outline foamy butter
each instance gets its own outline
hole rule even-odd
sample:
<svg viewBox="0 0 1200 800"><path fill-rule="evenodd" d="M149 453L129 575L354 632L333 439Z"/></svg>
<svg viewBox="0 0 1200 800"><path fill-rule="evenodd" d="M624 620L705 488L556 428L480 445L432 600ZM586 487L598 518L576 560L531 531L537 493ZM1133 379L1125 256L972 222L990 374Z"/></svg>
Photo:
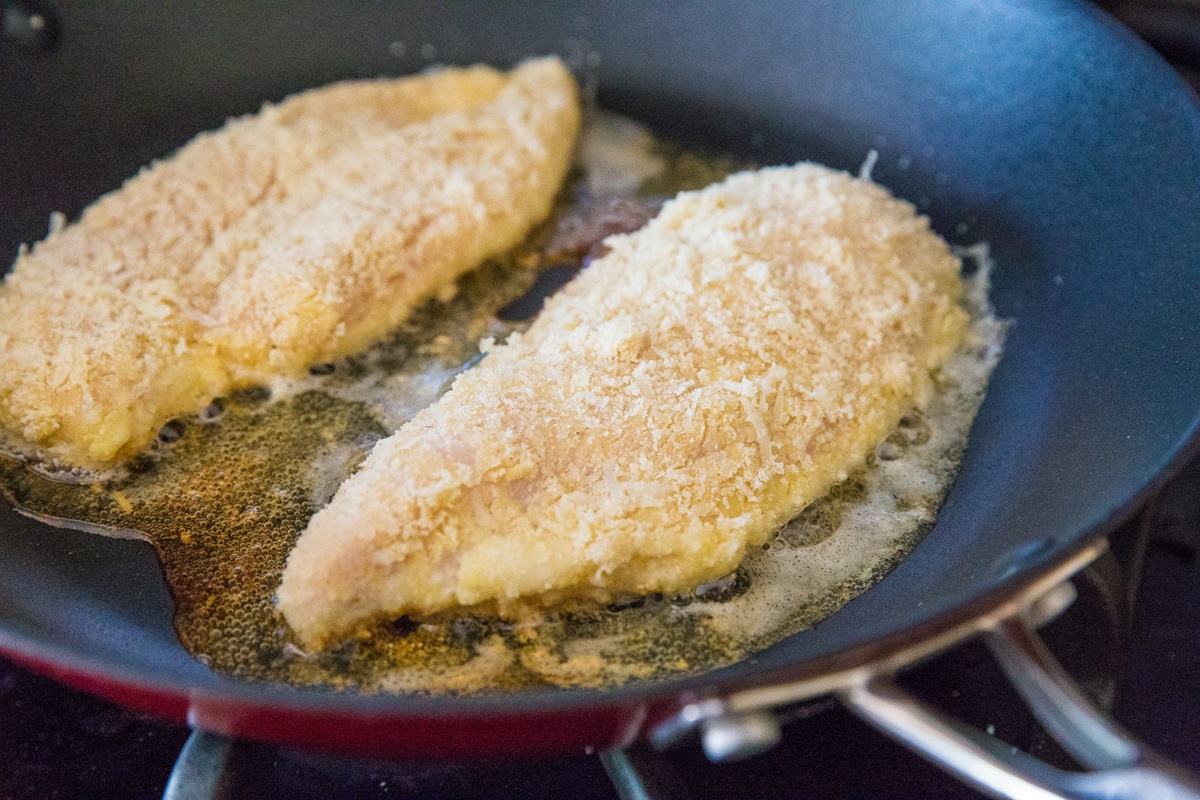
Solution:
<svg viewBox="0 0 1200 800"><path fill-rule="evenodd" d="M790 522L730 576L682 596L626 598L605 608L583 604L551 611L532 609L515 620L450 612L429 621L389 620L326 652L306 653L296 646L272 601L288 554L304 526L378 441L442 395L457 374L478 360L480 340L503 337L527 323L501 321L497 312L534 285L535 269L562 263L551 247L553 220L512 253L472 273L414 313L392 336L365 352L264 389L240 391L192 419L176 421L153 452L111 475L48 474L26 459L0 457L0 487L24 513L54 524L150 541L158 551L176 604L175 626L186 649L212 668L248 679L393 692L466 692L550 686L604 686L636 680L653 680L720 667L812 625L876 582L911 551L931 525L952 479L1005 333L987 303L988 260L982 246L961 253L976 266L964 303L972 317L970 340L939 369L934 395L922 412L909 414L862 468ZM556 215L563 224L586 227L589 210L622 194L655 209L662 196L706 185L747 164L698 154L661 142L631 121L593 113L581 150L580 177L564 194Z"/></svg>
<svg viewBox="0 0 1200 800"><path fill-rule="evenodd" d="M653 135L642 125L621 116L592 111L581 135L578 160L585 174L587 188L598 196L628 196L634 194L648 181L664 174L668 165L666 157L657 151Z"/></svg>

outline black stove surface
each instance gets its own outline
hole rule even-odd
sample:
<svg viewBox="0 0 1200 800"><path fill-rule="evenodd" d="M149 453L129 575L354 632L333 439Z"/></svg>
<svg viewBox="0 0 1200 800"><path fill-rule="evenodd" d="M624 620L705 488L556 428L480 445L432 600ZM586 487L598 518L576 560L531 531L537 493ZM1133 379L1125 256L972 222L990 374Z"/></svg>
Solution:
<svg viewBox="0 0 1200 800"><path fill-rule="evenodd" d="M1113 553L1077 580L1081 598L1044 632L1053 650L1084 688L1124 726L1155 749L1200 774L1200 542L1200 462L1187 467L1138 518L1113 538ZM0 800L150 799L160 797L189 729L140 715L66 688L0 659ZM785 727L782 743L766 754L736 764L710 765L695 744L662 755L635 749L630 758L667 796L696 798L975 798L979 795L871 729L831 702L808 707ZM221 800L416 798L613 798L618 796L595 755L488 762L404 762L350 759L242 742L234 748L220 792ZM1072 764L1037 727L982 646L967 645L915 669L903 680L911 689L967 722L1065 768ZM1104 6L1144 35L1200 89L1200 3L1108 2Z"/></svg>

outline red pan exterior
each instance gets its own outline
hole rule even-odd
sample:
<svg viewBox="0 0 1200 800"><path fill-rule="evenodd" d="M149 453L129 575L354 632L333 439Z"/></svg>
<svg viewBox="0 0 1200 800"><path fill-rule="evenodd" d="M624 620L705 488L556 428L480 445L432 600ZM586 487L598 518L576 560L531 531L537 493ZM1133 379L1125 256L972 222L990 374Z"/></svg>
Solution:
<svg viewBox="0 0 1200 800"><path fill-rule="evenodd" d="M66 684L136 710L231 737L366 756L399 756L425 758L472 757L587 752L631 744L644 730L647 723L665 718L682 706L669 702L647 704L617 705L517 715L499 713L475 716L400 716L390 713L357 713L256 704L218 695L177 693L122 681L107 675L76 670L14 652L5 654L21 665Z"/></svg>

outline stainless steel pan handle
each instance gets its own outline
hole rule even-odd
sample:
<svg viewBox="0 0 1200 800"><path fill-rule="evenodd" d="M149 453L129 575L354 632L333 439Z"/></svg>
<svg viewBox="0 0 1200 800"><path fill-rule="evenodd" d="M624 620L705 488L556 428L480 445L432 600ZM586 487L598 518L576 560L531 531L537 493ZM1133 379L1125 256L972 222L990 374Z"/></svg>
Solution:
<svg viewBox="0 0 1200 800"><path fill-rule="evenodd" d="M870 679L838 691L839 699L853 712L898 741L990 795L1017 800L1103 799L1152 800L1200 800L1200 786L1188 775L1151 752L1096 710L1073 683L1025 617L1013 617L999 623L984 635L993 654L1040 723L1087 771L1069 772L1051 766L992 737L959 724L900 689L887 677Z"/></svg>
<svg viewBox="0 0 1200 800"><path fill-rule="evenodd" d="M898 741L993 797L1027 800L1167 800L1200 800L1200 787L1195 778L1153 753L1109 720L1088 701L1047 648L1035 629L1068 608L1077 594L1070 578L1104 552L1103 542L1095 544L1011 600L932 639L916 642L909 648L860 667L814 679L747 690L695 702L650 731L650 742L662 749L697 731L710 760L719 761L747 757L770 747L778 740L778 709L830 693L855 714ZM895 685L893 677L910 665L980 635L1043 728L1085 769L1077 772L1061 770L946 716Z"/></svg>
<svg viewBox="0 0 1200 800"><path fill-rule="evenodd" d="M195 729L185 744L172 771L164 791L163 800L218 800L221 796L221 785L227 761L233 744L232 740L224 736Z"/></svg>

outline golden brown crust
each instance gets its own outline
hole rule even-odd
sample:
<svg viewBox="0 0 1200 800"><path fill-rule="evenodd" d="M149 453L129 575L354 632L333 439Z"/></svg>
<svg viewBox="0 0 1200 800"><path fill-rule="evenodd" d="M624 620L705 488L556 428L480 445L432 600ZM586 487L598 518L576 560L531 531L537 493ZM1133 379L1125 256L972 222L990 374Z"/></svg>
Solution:
<svg viewBox="0 0 1200 800"><path fill-rule="evenodd" d="M87 209L81 218L19 257L0 294L0 423L67 463L94 467L139 452L170 417L191 412L232 387L290 373L361 348L396 324L416 304L486 257L509 249L547 212L567 167L580 116L574 81L556 59L528 62L507 75L484 67L448 70L405 79L351 82L306 92L198 137L171 158L153 165Z"/></svg>
<svg viewBox="0 0 1200 800"><path fill-rule="evenodd" d="M608 239L611 250L553 299L527 333L490 348L482 364L459 378L449 393L375 448L363 466L313 519L290 557L279 592L280 608L306 645L318 646L383 614L431 614L450 607L681 590L732 571L751 547L856 466L930 390L930 372L959 344L965 327L958 261L913 208L876 186L816 165L800 165L740 174L700 192L682 194L642 231Z"/></svg>

